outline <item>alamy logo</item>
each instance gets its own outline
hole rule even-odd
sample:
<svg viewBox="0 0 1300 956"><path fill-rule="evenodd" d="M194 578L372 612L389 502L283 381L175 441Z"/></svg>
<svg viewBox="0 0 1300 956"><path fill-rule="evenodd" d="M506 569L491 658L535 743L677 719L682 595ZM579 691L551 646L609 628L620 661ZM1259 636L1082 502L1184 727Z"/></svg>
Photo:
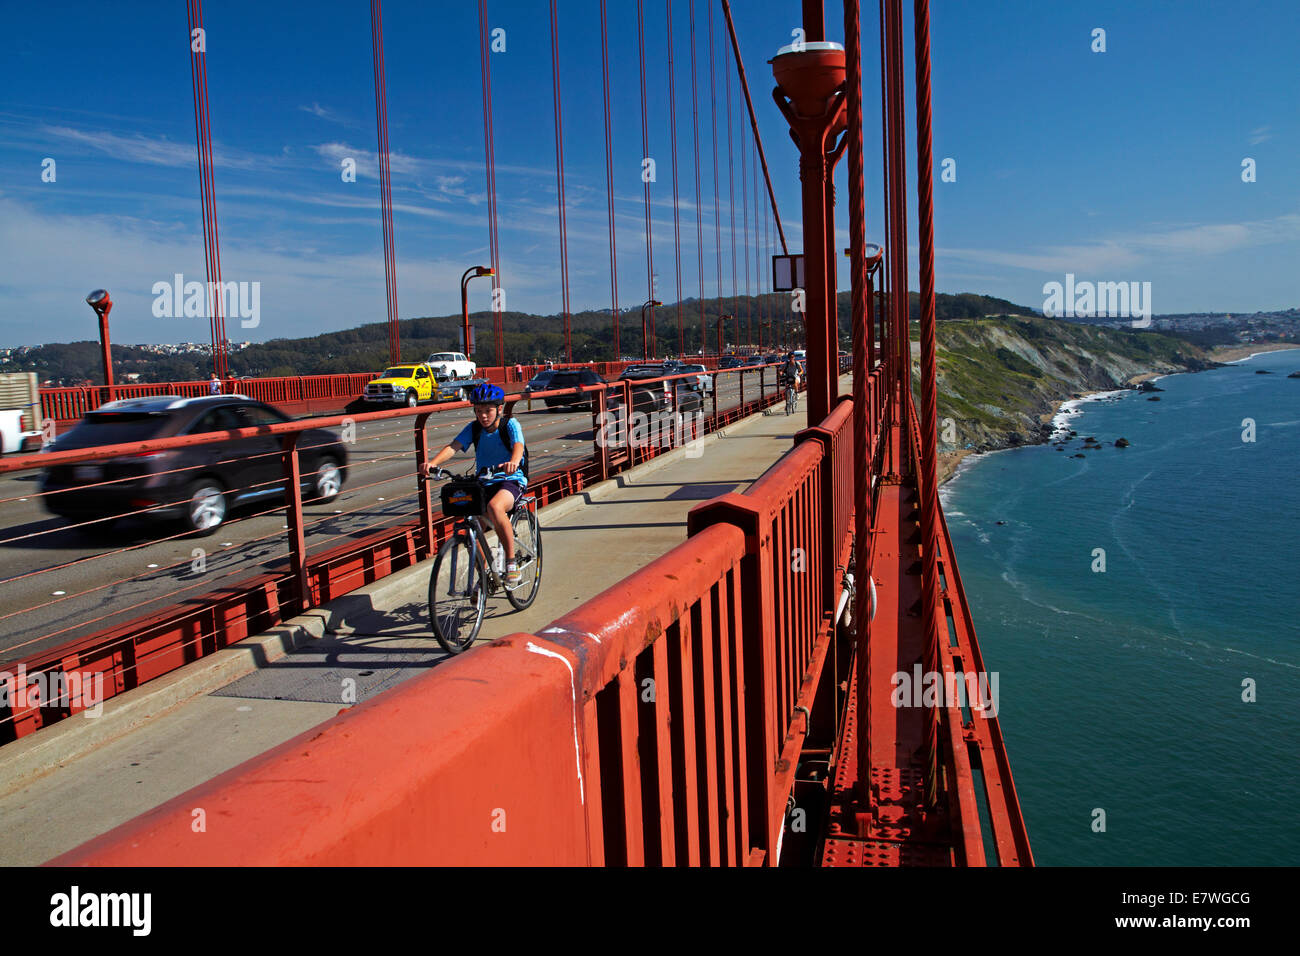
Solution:
<svg viewBox="0 0 1300 956"><path fill-rule="evenodd" d="M99 717L102 712L104 696L104 676L102 672L60 671L51 672L41 671L29 674L24 663L19 663L16 674L0 670L0 709L23 710L39 707L65 707L82 712L86 718Z"/></svg>
<svg viewBox="0 0 1300 956"><path fill-rule="evenodd" d="M160 281L153 284L151 291L155 297L152 308L153 316L160 318L212 318L220 301L222 315L228 318L240 318L242 328L256 328L260 323L260 282L214 282L184 281L183 273L174 274L173 282Z"/></svg>
<svg viewBox="0 0 1300 956"><path fill-rule="evenodd" d="M1137 328L1149 327L1151 320L1151 285L1150 281L1110 282L1075 281L1074 274L1066 274L1064 284L1053 280L1043 285L1044 297L1043 314L1049 318L1086 318L1099 317L1133 318L1132 327Z"/></svg>
<svg viewBox="0 0 1300 956"><path fill-rule="evenodd" d="M999 696L999 676L997 672L953 672L949 673L923 672L921 664L916 663L912 673L898 671L890 678L894 689L891 700L895 707L968 707L987 719L997 717Z"/></svg>
<svg viewBox="0 0 1300 956"><path fill-rule="evenodd" d="M131 927L135 936L148 936L151 931L151 893L81 893L78 886L73 885L68 893L56 893L51 898L50 924L55 927Z"/></svg>

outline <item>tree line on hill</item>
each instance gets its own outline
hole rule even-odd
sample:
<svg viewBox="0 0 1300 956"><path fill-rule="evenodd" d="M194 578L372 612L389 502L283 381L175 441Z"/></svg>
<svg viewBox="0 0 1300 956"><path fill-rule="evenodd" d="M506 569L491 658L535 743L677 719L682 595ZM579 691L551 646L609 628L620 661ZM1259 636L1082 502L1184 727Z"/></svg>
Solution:
<svg viewBox="0 0 1300 956"><path fill-rule="evenodd" d="M655 309L655 355L674 355L679 351L678 322L681 317L683 353L714 352L717 346L717 324L720 313L739 316L726 322L723 337L724 348L751 342L772 348L774 337L802 344L802 322L787 292L707 300L689 299ZM229 374L238 377L277 377L380 370L389 363L386 322L378 322L320 335L254 344L228 357ZM36 371L42 382L67 385L102 382L102 367L98 342L54 343L30 349L6 370ZM501 314L505 363L529 364L565 358L562 316L507 312ZM202 352L163 355L136 345L112 345L115 380L123 384L133 372L140 382L195 381L211 374L211 359ZM402 359L417 361L436 351L460 350L460 315L404 319L399 322ZM613 319L608 309L583 311L570 316L570 334L574 361L615 361ZM967 293L936 296L936 315L941 320L1037 314L1032 310L1000 298ZM479 365L495 365L495 341L492 312L472 313L476 350L472 356ZM635 308L619 314L621 356L638 359L642 353L641 312ZM851 308L849 292L841 292L837 302L842 340L848 342ZM919 294L912 292L909 305L913 321L919 317Z"/></svg>

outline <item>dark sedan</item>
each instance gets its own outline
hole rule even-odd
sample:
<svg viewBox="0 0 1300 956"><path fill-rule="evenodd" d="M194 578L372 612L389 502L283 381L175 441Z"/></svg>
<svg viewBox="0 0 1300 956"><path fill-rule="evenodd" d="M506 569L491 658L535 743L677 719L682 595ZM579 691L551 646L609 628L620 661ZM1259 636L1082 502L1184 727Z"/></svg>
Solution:
<svg viewBox="0 0 1300 956"><path fill-rule="evenodd" d="M267 435L124 456L100 461L48 467L41 477L42 501L49 512L77 521L99 520L89 528L102 531L119 518L139 511L148 517L179 518L190 531L208 535L225 521L228 511L238 505L284 494L280 436ZM292 420L277 409L240 395L196 397L162 396L113 401L87 414L81 422L55 442L52 451L67 451L282 423ZM330 501L340 493L347 470L347 451L334 432L309 429L298 440L303 491L320 502Z"/></svg>

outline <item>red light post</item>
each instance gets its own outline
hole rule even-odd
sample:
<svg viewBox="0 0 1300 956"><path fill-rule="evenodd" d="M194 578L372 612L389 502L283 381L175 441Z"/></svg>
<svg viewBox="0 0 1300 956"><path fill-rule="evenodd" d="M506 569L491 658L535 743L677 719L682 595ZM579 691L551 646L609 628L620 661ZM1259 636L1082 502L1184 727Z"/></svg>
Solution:
<svg viewBox="0 0 1300 956"><path fill-rule="evenodd" d="M652 351L648 335L647 314L648 309L662 305L659 300L649 299L641 308L642 320L643 342L643 361L649 361Z"/></svg>
<svg viewBox="0 0 1300 956"><path fill-rule="evenodd" d="M98 289L91 292L85 300L96 313L99 320L101 346L105 383L109 401L113 400L114 382L111 361L111 350L109 334L108 316L112 309L113 303L107 290L103 289Z"/></svg>
<svg viewBox="0 0 1300 956"><path fill-rule="evenodd" d="M473 278L483 276L492 276L494 272L493 268L482 266L476 266L466 270L461 279L462 321L463 346L466 358L470 358L473 350L471 343L471 337L469 321L467 290L468 282ZM501 351L498 342L498 352Z"/></svg>

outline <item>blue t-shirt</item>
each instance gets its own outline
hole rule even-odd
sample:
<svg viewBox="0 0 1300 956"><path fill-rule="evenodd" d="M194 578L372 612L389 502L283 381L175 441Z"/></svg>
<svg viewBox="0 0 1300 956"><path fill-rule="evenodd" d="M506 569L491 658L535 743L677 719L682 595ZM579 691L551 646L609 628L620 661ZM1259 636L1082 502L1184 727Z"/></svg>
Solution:
<svg viewBox="0 0 1300 956"><path fill-rule="evenodd" d="M496 468L510 460L512 453L502 441L498 431L490 431L483 429L475 451L476 457L476 470L488 468ZM508 420L506 427L511 449L515 443L524 443L524 438L522 429L518 421L513 417ZM467 449L473 446L473 421L456 436L455 441L463 448ZM520 470L516 470L512 475L504 476L505 480L515 481L522 487L526 487L527 480Z"/></svg>

